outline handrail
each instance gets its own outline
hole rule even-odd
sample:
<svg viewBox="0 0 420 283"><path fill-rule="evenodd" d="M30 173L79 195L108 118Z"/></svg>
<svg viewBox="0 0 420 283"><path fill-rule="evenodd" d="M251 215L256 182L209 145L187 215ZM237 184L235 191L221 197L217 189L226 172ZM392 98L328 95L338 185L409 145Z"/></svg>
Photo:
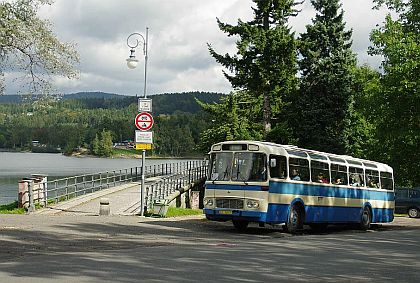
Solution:
<svg viewBox="0 0 420 283"><path fill-rule="evenodd" d="M140 181L142 167L132 167L118 170L79 175L48 181L37 187L35 192L33 201L46 207L51 203L56 203L76 197L109 188L126 183ZM199 176L198 172L201 172L200 177L204 171L202 167L205 162L196 160L198 161L188 161L173 163L164 163L156 165L145 166L145 178L160 176L164 176L161 180L164 184L169 186L173 190L180 185L174 186L174 184L185 184L186 180L190 181L193 176ZM155 193L155 187L159 185L162 192L167 195L166 190L162 188L162 183L159 181L146 187L146 205L150 207L151 203L147 202L151 199L147 193L151 186L150 192Z"/></svg>
<svg viewBox="0 0 420 283"><path fill-rule="evenodd" d="M159 180L147 185L145 195L145 203L146 211L150 211L153 207L154 203L161 201L170 202L175 198L174 195L178 196L184 192L184 188L188 186L191 188L191 184L195 183L199 180L201 180L206 177L208 165L205 161L200 164L197 164L197 166L192 168L188 168L179 172L175 174L165 176Z"/></svg>

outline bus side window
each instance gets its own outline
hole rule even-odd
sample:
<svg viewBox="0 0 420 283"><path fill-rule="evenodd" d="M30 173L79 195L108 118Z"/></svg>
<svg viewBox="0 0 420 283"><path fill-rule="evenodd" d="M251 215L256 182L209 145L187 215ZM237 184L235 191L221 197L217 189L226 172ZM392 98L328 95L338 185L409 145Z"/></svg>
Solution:
<svg viewBox="0 0 420 283"><path fill-rule="evenodd" d="M330 183L330 179L329 168L328 163L316 161L311 161L311 168L312 182L321 183Z"/></svg>
<svg viewBox="0 0 420 283"><path fill-rule="evenodd" d="M393 187L392 174L388 172L380 172L380 177L381 185L382 189L389 190L393 190Z"/></svg>
<svg viewBox="0 0 420 283"><path fill-rule="evenodd" d="M283 179L287 178L287 171L286 158L285 156L271 155L270 156L270 164L276 165L274 167L270 166L270 177L272 178L276 178ZM271 160L275 160L273 164L271 161Z"/></svg>
<svg viewBox="0 0 420 283"><path fill-rule="evenodd" d="M366 173L366 181L367 187L372 188L378 188L380 187L379 182L379 172L375 170L369 170L367 169L365 173Z"/></svg>
<svg viewBox="0 0 420 283"><path fill-rule="evenodd" d="M309 161L305 159L297 158L289 158L289 172L291 180L302 181L309 181L309 175L310 177L309 170Z"/></svg>
<svg viewBox="0 0 420 283"><path fill-rule="evenodd" d="M348 184L348 180L347 167L343 165L335 164L332 163L331 166L331 176L332 184L337 185L346 185Z"/></svg>
<svg viewBox="0 0 420 283"><path fill-rule="evenodd" d="M363 187L364 185L364 173L362 168L353 167L349 167L349 175L350 185L356 187Z"/></svg>

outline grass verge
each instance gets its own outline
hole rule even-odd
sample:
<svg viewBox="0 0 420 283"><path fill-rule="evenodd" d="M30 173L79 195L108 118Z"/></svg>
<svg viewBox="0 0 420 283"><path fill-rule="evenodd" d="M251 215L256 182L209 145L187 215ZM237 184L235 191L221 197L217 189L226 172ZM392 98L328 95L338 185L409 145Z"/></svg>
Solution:
<svg viewBox="0 0 420 283"><path fill-rule="evenodd" d="M4 205L0 205L0 214L23 214L26 212L24 208L18 208L18 203L17 201L13 202L14 203Z"/></svg>
<svg viewBox="0 0 420 283"><path fill-rule="evenodd" d="M408 214L394 214L395 217L408 217Z"/></svg>
<svg viewBox="0 0 420 283"><path fill-rule="evenodd" d="M124 149L114 148L112 151L112 155L115 156L134 156L140 154L141 154L141 150L140 152L134 149Z"/></svg>
<svg viewBox="0 0 420 283"><path fill-rule="evenodd" d="M182 216L199 215L203 214L203 210L201 209L189 209L183 208L169 207L167 213L165 217L178 217ZM145 216L154 216L150 213L149 213Z"/></svg>

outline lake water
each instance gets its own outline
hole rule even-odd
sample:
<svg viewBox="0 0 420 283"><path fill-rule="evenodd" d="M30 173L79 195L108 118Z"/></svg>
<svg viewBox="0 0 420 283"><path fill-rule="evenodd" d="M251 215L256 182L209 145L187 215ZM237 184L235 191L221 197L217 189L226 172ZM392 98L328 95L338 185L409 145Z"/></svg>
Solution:
<svg viewBox="0 0 420 283"><path fill-rule="evenodd" d="M72 176L90 173L103 172L123 169L141 166L141 159L109 158L81 157L68 157L61 154L35 153L0 152L0 204L6 204L17 200L17 191L18 181L25 177L30 177L31 174L43 174L48 175L48 179L51 180L60 177ZM174 163L184 161L175 159L152 159L146 158L146 165L156 165L166 163Z"/></svg>

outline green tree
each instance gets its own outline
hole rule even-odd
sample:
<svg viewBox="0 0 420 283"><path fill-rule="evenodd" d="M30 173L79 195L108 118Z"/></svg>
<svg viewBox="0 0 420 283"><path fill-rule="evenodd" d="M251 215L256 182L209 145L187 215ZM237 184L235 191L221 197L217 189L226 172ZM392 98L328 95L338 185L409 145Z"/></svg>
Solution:
<svg viewBox="0 0 420 283"><path fill-rule="evenodd" d="M92 152L94 155L108 157L112 155L113 143L112 138L112 134L111 132L106 130L102 130L102 132L98 135L97 133L91 144Z"/></svg>
<svg viewBox="0 0 420 283"><path fill-rule="evenodd" d="M92 142L91 147L92 152L94 155L98 155L99 156L101 154L100 149L100 143L98 134L96 134L95 137Z"/></svg>
<svg viewBox="0 0 420 283"><path fill-rule="evenodd" d="M376 160L378 159L378 141L376 137L378 116L378 109L375 100L380 88L380 73L366 65L358 66L354 69L353 95L350 97L349 110L346 117L345 138L345 152L350 155L362 158Z"/></svg>
<svg viewBox="0 0 420 283"><path fill-rule="evenodd" d="M211 45L208 45L210 53L228 72L224 72L225 76L236 90L244 90L255 99L256 104L249 106L259 110L252 121L263 120L262 129L265 137L271 129L271 120L283 109L283 99L296 89L296 74L297 70L296 55L296 43L294 35L287 23L289 18L296 15L295 4L295 0L252 0L255 4L253 20L248 22L238 21L237 25L226 24L217 19L219 28L229 36L238 36L239 38L236 44L237 51L235 55L221 55L216 52Z"/></svg>
<svg viewBox="0 0 420 283"><path fill-rule="evenodd" d="M385 4L398 15L394 20L391 15L387 15L383 26L372 31L371 38L373 45L370 50L371 54L383 56L381 83L381 88L375 100L378 110L378 138L382 154L381 159L394 167L397 184L420 186L420 95L419 91L420 87L420 1L408 0L375 0L378 6Z"/></svg>
<svg viewBox="0 0 420 283"><path fill-rule="evenodd" d="M112 155L113 144L112 137L112 133L109 131L103 130L101 134L100 149L101 156L103 156L108 157Z"/></svg>
<svg viewBox="0 0 420 283"><path fill-rule="evenodd" d="M250 113L251 109L250 104L253 99L243 91L241 92L233 93L222 98L220 103L216 104L206 104L199 102L205 111L211 114L213 118L212 122L209 128L203 131L200 135L200 139L198 147L203 152L209 151L212 144L223 141L230 140L258 140L262 139L261 130L261 125L257 125L250 121L251 117Z"/></svg>
<svg viewBox="0 0 420 283"><path fill-rule="evenodd" d="M295 102L297 116L294 130L298 138L300 146L341 154L345 152L345 120L349 107L350 97L352 93L352 72L356 65L356 58L351 49L351 30L346 30L343 18L343 11L339 0L310 0L317 12L311 24L306 26L306 32L300 35L299 48L301 56L299 63L301 74L300 93Z"/></svg>
<svg viewBox="0 0 420 283"><path fill-rule="evenodd" d="M0 76L4 75L3 70L9 65L24 72L29 79L28 83L30 91L37 93L46 93L51 89L50 76L60 75L70 78L74 78L78 75L73 66L79 59L73 44L60 42L51 30L51 26L49 22L41 19L37 16L37 12L41 5L50 4L54 1L48 0L16 0L14 1L1 1L0 6ZM0 80L0 90L4 89L4 84Z"/></svg>

